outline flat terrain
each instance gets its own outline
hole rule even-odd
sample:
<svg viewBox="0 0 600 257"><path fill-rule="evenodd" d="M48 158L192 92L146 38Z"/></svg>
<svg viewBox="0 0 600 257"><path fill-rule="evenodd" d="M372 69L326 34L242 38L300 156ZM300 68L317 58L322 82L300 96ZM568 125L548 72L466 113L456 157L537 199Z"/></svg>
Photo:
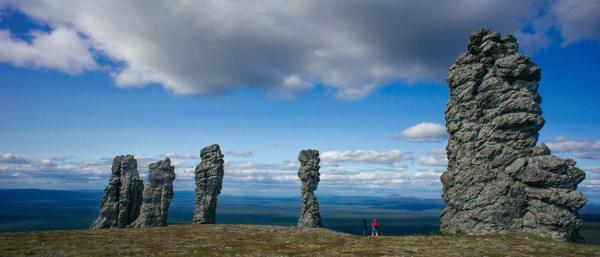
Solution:
<svg viewBox="0 0 600 257"><path fill-rule="evenodd" d="M0 256L192 256L289 256L293 255L310 256L490 256L600 256L600 246L595 245L558 242L529 235L505 235L471 236L464 235L444 236L437 235L421 236L407 236L370 238L341 233L325 229L300 229L293 227L253 225L173 225L168 227L101 230L83 230L0 233Z"/></svg>

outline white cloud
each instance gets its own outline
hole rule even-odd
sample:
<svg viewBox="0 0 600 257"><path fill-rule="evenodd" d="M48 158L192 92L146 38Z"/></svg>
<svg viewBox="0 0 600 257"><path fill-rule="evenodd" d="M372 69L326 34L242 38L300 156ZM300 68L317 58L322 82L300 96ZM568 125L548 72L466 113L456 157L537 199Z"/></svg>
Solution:
<svg viewBox="0 0 600 257"><path fill-rule="evenodd" d="M226 162L225 167L225 171L226 175L223 180L230 182L243 182L247 183L260 182L269 182L273 183L278 182L293 182L299 180L296 173L292 171L289 166L284 165L289 162L284 162L272 164L245 162ZM298 166L295 166L296 171Z"/></svg>
<svg viewBox="0 0 600 257"><path fill-rule="evenodd" d="M97 161L92 162L88 161L74 161L66 157L61 161L53 161L54 158L44 159L31 159L15 155L12 153L1 153L2 161L0 161L0 187L17 188L27 188L27 187L60 189L69 188L80 188L100 187L100 180L104 180L110 172L110 167L107 162Z"/></svg>
<svg viewBox="0 0 600 257"><path fill-rule="evenodd" d="M0 172L0 187L9 188L85 189L101 189L105 187L111 172L112 158L100 158L89 160L81 160L71 156L62 158L32 159L18 156L12 153L1 153ZM429 196L438 197L441 186L439 179L440 171L432 170L420 170L416 172L399 171L394 169L394 163L381 167L370 168L347 166L321 169L320 193L360 195L380 194L384 195L395 194L401 192L408 195L421 195L426 192ZM275 163L229 162L225 163L224 192L230 194L260 194L297 195L299 191L298 162L294 161L283 161ZM173 160L176 170L175 190L194 190L194 167L184 167ZM141 166L155 159L146 157L137 158L141 178L146 180L147 167Z"/></svg>
<svg viewBox="0 0 600 257"><path fill-rule="evenodd" d="M571 153L569 154L576 158L589 159L600 159L600 140L593 141L591 140L581 140L579 141L575 140L571 140L563 136L560 136L549 142L546 142L546 144L552 151L562 153Z"/></svg>
<svg viewBox="0 0 600 257"><path fill-rule="evenodd" d="M5 153L0 153L0 163L17 164L24 164L29 162L28 160L21 156L17 155L13 153L7 152L3 152Z"/></svg>
<svg viewBox="0 0 600 257"><path fill-rule="evenodd" d="M439 124L435 123L425 122L420 123L412 126L404 130L398 135L393 138L400 140L405 140L415 142L438 142L442 141L447 138L447 135L445 127Z"/></svg>
<svg viewBox="0 0 600 257"><path fill-rule="evenodd" d="M418 172L414 173L413 178L415 178L421 180L427 180L440 181L440 176L441 176L443 172L441 171L430 171L425 170L421 171L416 171Z"/></svg>
<svg viewBox="0 0 600 257"><path fill-rule="evenodd" d="M600 40L600 16L596 14L600 13L600 1L594 0L556 0L552 1L542 1L538 3L539 15L529 23L529 29L515 32L517 38L524 51L532 54L538 50L546 48L550 45L552 40L560 40L563 47L573 43L585 40ZM561 39L549 38L554 29L560 32Z"/></svg>
<svg viewBox="0 0 600 257"><path fill-rule="evenodd" d="M427 156L420 157L418 160L419 163L423 165L430 166L446 167L448 163L448 162L445 149L441 148L435 148L429 151Z"/></svg>
<svg viewBox="0 0 600 257"><path fill-rule="evenodd" d="M57 156L46 159L35 159L22 157L11 153L0 153L0 187L17 188L28 188L67 189L99 189L104 188L111 173L111 167L113 158L107 157L95 159L88 159L80 160L73 156ZM188 162L175 159L171 161L175 168L177 186L182 186L187 189L192 188L194 176L194 165ZM152 162L156 162L160 158L146 157L137 157L139 175L143 180L147 180L148 165Z"/></svg>
<svg viewBox="0 0 600 257"><path fill-rule="evenodd" d="M62 59L48 58L39 54L29 54L25 60L38 66L47 66L71 73L80 72L94 67L87 41L97 52L122 65L111 72L116 83L123 87L141 86L156 82L174 94L219 94L246 87L263 89L276 95L291 96L319 84L334 90L336 96L345 99L356 99L367 95L383 85L398 81L437 81L444 77L449 65L465 47L469 34L477 28L486 27L503 33L520 31L525 23L536 18L538 11L534 0L462 1L320 1L316 0L296 1L190 1L184 0L162 1L114 1L39 0L26 1L6 0L3 5L18 10L54 29L46 37L59 39L60 44L43 44L49 53L58 53ZM78 34L86 37L85 43Z"/></svg>
<svg viewBox="0 0 600 257"><path fill-rule="evenodd" d="M594 0L558 0L551 6L551 13L555 20L557 26L564 40L562 45L565 45L582 40L600 40L600 1Z"/></svg>
<svg viewBox="0 0 600 257"><path fill-rule="evenodd" d="M282 161L272 165L272 168L278 170L298 170L300 165L299 162L295 161Z"/></svg>
<svg viewBox="0 0 600 257"><path fill-rule="evenodd" d="M362 163L371 164L392 164L403 161L411 160L415 159L414 158L411 153L398 150L394 150L382 152L375 151L369 150L359 150L355 151L329 151L321 153L320 157L323 162L328 163L336 164L340 162Z"/></svg>
<svg viewBox="0 0 600 257"><path fill-rule="evenodd" d="M196 160L200 160L200 158L199 154L187 153L181 153L167 152L162 155L165 157L167 157L173 159L177 159Z"/></svg>
<svg viewBox="0 0 600 257"><path fill-rule="evenodd" d="M254 152L247 150L239 149L234 150L226 151L226 154L229 155L236 157L240 157L245 158L253 157L254 156Z"/></svg>
<svg viewBox="0 0 600 257"><path fill-rule="evenodd" d="M583 167L579 167L583 170L590 173L599 174L600 176L600 166L581 166Z"/></svg>
<svg viewBox="0 0 600 257"><path fill-rule="evenodd" d="M538 18L532 22L530 31L518 31L514 33L517 39L521 50L527 53L531 54L543 49L547 48L550 44L551 40L548 35L548 31L552 28L553 24L552 16L547 15L543 15Z"/></svg>
<svg viewBox="0 0 600 257"><path fill-rule="evenodd" d="M57 27L49 33L38 31L31 32L31 43L17 39L7 30L0 30L0 61L8 62L16 66L36 68L45 68L56 69L66 73L73 74L80 73L87 70L97 69L97 65L89 50L89 46L87 42L78 35L76 31L63 27Z"/></svg>

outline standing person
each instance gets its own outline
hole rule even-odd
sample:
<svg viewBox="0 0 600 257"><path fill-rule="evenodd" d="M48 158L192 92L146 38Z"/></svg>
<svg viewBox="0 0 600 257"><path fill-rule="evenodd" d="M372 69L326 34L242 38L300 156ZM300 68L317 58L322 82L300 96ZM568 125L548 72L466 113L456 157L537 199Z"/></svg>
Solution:
<svg viewBox="0 0 600 257"><path fill-rule="evenodd" d="M374 218L371 224L372 229L372 233L371 235L372 237L377 236L378 236L378 223L377 219Z"/></svg>
<svg viewBox="0 0 600 257"><path fill-rule="evenodd" d="M363 236L367 236L368 226L367 220L365 219L363 219Z"/></svg>

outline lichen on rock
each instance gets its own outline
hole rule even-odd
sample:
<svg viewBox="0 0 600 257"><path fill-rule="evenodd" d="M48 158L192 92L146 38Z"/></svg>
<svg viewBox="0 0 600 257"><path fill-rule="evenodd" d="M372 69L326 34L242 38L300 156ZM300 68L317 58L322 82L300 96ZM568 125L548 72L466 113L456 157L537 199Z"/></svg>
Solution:
<svg viewBox="0 0 600 257"><path fill-rule="evenodd" d="M320 160L319 155L319 151L310 149L308 150L302 150L299 155L298 159L300 163L300 167L298 172L298 176L302 182L301 189L301 212L298 224L299 227L322 227L323 225L321 220L317 198L314 193L320 180L319 166Z"/></svg>
<svg viewBox="0 0 600 257"><path fill-rule="evenodd" d="M123 155L114 157L111 170L112 172L109 182L105 189L105 193L102 200L98 218L93 223L90 228L92 229L115 228L122 228L128 226L138 217L142 200L143 182L139 177L136 159L131 155Z"/></svg>
<svg viewBox="0 0 600 257"><path fill-rule="evenodd" d="M448 168L442 175L443 198L447 205L441 217L441 231L447 233L463 232L470 234L522 231L534 233L560 240L574 239L578 237L578 229L582 224L576 211L587 203L582 194L576 190L578 185L585 177L585 173L575 166L575 161L552 156L548 147L542 144L537 146L538 132L544 124L538 91L538 82L541 78L541 70L529 57L519 54L516 38L509 34L505 36L483 29L475 32L471 35L466 52L460 55L448 72L447 82L451 91L445 114L446 125L449 136L447 148Z"/></svg>
<svg viewBox="0 0 600 257"><path fill-rule="evenodd" d="M193 223L204 224L214 224L216 221L216 215L217 197L221 192L224 173L224 162L223 155L218 144L213 144L202 149L200 155L201 159L201 163L196 167L195 172L196 193L195 214L193 219Z"/></svg>
<svg viewBox="0 0 600 257"><path fill-rule="evenodd" d="M150 164L149 169L148 180L144 187L143 196L143 202L141 208L140 214L136 220L131 226L134 227L146 227L167 226L168 210L174 194L173 189L173 182L175 178L174 166L172 166L169 158L165 158L164 160Z"/></svg>

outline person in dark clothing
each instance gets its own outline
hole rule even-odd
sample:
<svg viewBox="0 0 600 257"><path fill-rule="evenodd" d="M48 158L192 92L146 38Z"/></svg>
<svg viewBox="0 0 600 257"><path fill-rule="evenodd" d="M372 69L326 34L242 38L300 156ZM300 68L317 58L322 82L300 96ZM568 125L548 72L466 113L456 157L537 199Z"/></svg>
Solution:
<svg viewBox="0 0 600 257"><path fill-rule="evenodd" d="M368 228L368 225L367 220L365 219L363 219L363 236L367 236L369 226Z"/></svg>

